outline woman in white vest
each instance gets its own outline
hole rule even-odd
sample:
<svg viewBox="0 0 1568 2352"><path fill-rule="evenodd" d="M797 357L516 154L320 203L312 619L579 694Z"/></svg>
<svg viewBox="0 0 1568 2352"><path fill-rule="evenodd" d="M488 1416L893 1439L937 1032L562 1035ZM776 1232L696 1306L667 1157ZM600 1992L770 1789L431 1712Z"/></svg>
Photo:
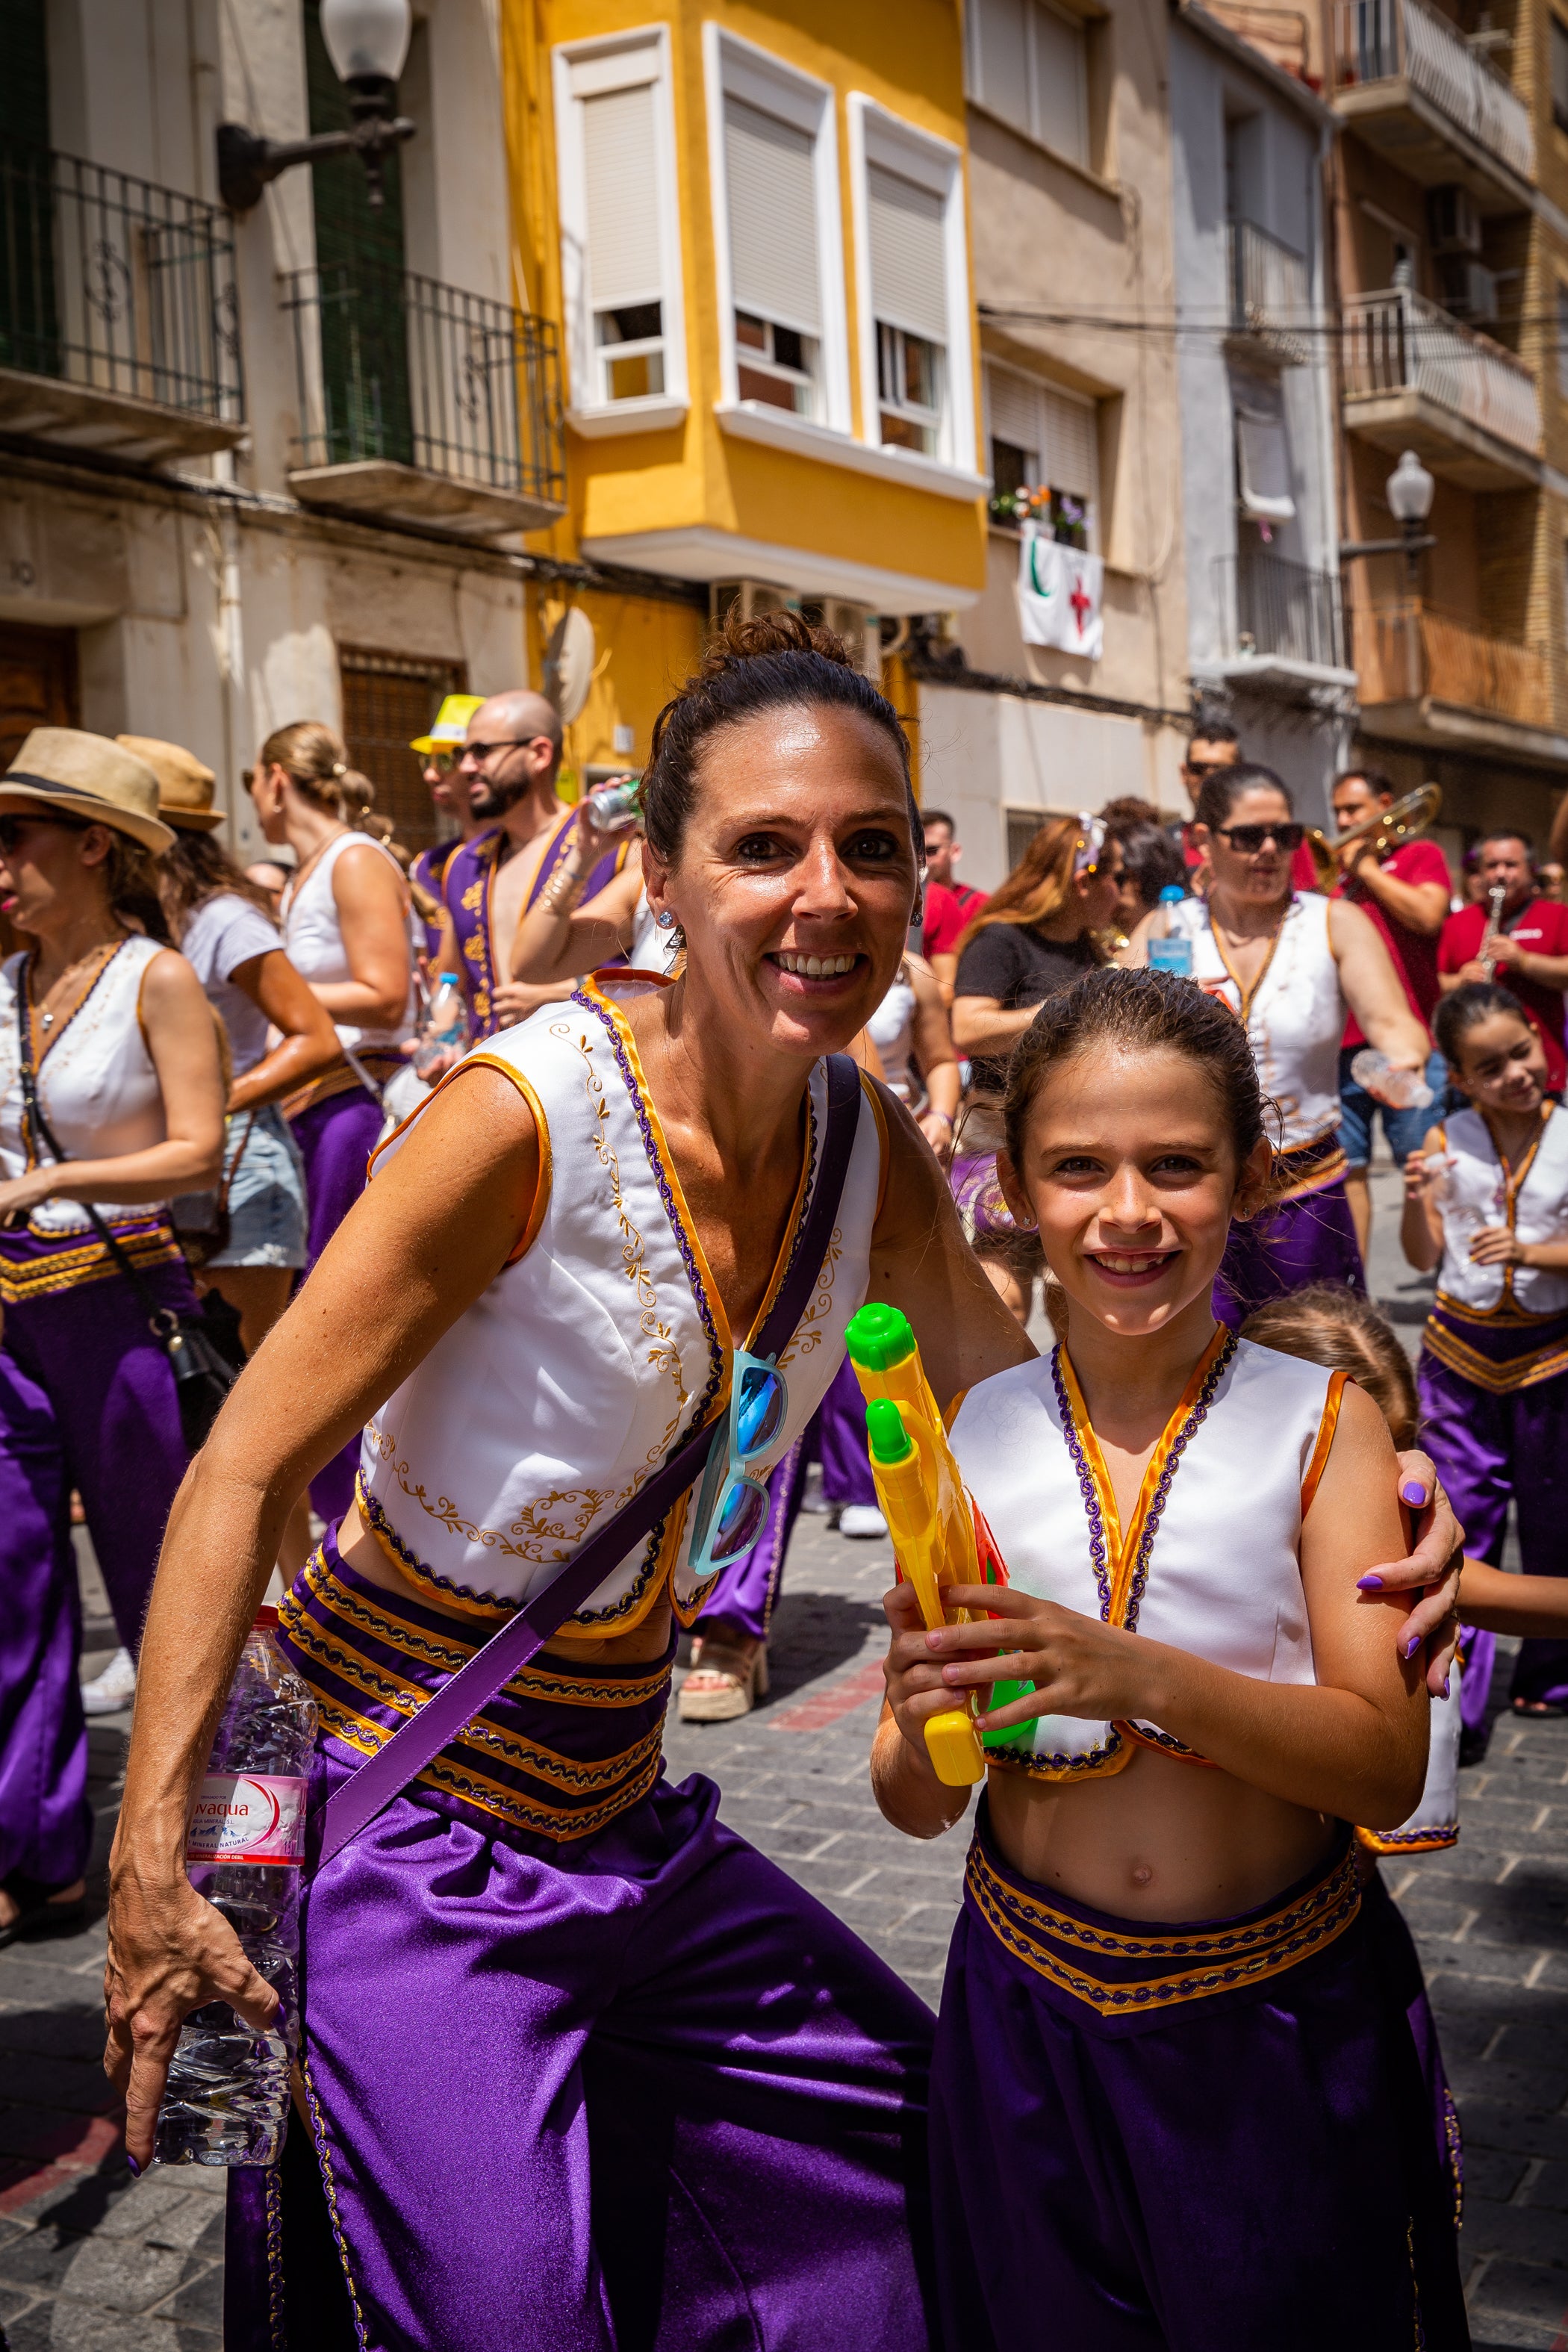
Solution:
<svg viewBox="0 0 1568 2352"><path fill-rule="evenodd" d="M165 1212L170 1196L216 1181L224 1106L216 1034L198 981L166 940L153 859L173 837L157 817L158 782L150 766L102 737L46 728L29 734L0 783L0 908L31 942L0 967L0 1294L5 1319L0 1360L0 1940L58 1927L79 1916L91 1826L85 1796L87 1742L78 1681L81 1625L68 1517L71 1488L79 1493L122 1648L90 1696L107 1708L127 1705L160 1540L187 1457L169 1357L150 1324L150 1310L194 1311L196 1301ZM92 1223L87 1203L98 1208L130 1274ZM28 1115L29 1086L42 1118Z"/></svg>
<svg viewBox="0 0 1568 2352"><path fill-rule="evenodd" d="M413 959L407 885L396 860L382 843L345 823L341 785L350 772L342 739L321 722L299 722L278 730L264 742L248 785L267 841L291 846L296 865L280 903L284 950L333 1021L343 1058L333 1068L286 1099L283 1106L305 1166L309 1218L305 1266L308 1273L364 1186L367 1164L383 1126L382 1089L405 1066L404 1045L414 1032ZM311 1480L311 1501L324 1518L339 1517L352 1496L355 1453L351 1443Z"/></svg>
<svg viewBox="0 0 1568 2352"><path fill-rule="evenodd" d="M228 2266L249 2317L230 2352L258 2343L601 2352L615 2342L808 2344L828 2352L909 2352L927 2338L908 2223L920 2227L926 2011L839 1923L716 1821L717 1790L659 1779L659 1744L677 1636L711 1591L732 1507L754 1532L767 1472L796 1439L839 1364L846 1320L869 1293L904 1307L927 1341L926 1369L944 1397L1030 1352L964 1245L938 1163L896 1100L835 1056L883 997L902 954L917 877L907 747L896 714L832 638L784 614L732 626L660 718L647 783L647 887L660 927L685 944L680 978L605 974L467 1055L383 1157L364 1201L244 1375L175 1511L162 1568L116 1864L109 2062L129 2097L128 2147L143 2163L181 2015L219 1993L261 2025L277 2003L184 1874L184 1827L213 1718L261 1593L289 1494L349 1433L366 1425L357 1498L287 1597L280 1638L320 1707L316 1794L347 1790L424 1706L459 1707L448 1678L496 1626L546 1643L309 1881L302 2055L314 2139L290 2133L282 2176L233 2175ZM708 1426L723 1487L674 1499L570 1615L542 1613L549 1582ZM752 1359L777 1302L791 1332ZM336 2241L342 2267L310 2272L310 2248Z"/></svg>
<svg viewBox="0 0 1568 2352"><path fill-rule="evenodd" d="M1245 763L1212 772L1199 796L1192 845L1208 856L1208 895L1157 909L1137 926L1124 961L1145 966L1149 938L1167 929L1191 940L1193 978L1245 1022L1262 1089L1279 1129L1270 1138L1288 1157L1276 1205L1268 1213L1234 1228L1215 1293L1216 1313L1235 1328L1268 1299L1321 1279L1365 1288L1363 1264L1344 1182L1345 1160L1339 1144L1338 1056L1349 1010L1394 1069L1423 1073L1431 1050L1425 1029L1411 1012L1387 950L1369 917L1348 902L1291 888L1291 859L1305 835L1284 782L1265 766Z"/></svg>

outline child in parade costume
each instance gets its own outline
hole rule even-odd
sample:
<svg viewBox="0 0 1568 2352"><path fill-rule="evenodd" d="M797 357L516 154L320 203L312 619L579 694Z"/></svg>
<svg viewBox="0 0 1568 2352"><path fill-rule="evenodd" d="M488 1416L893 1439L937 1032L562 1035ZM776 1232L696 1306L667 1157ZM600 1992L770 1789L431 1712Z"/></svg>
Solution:
<svg viewBox="0 0 1568 2352"><path fill-rule="evenodd" d="M1404 1549L1387 1432L1374 1403L1343 1378L1247 1342L1215 1321L1212 1294L1233 1218L1265 1205L1274 1161L1247 1034L1228 1012L1174 974L1099 971L1046 1004L1011 1065L1001 1175L1015 1218L1035 1225L1068 1301L1068 1343L969 1390L950 1411L952 1450L1010 1580L951 1588L949 1604L991 1614L927 1632L907 1587L889 1595L889 1699L872 1761L883 1812L916 1836L950 1827L968 1800L936 1778L923 1748L924 1722L1000 1679L1024 1688L978 1716L990 1766L946 1978L932 2072L932 2168L940 2296L949 2352L987 2352L1047 2330L1053 2352L1211 2352L1215 2346L1372 2352L1417 2342L1436 2352L1468 2344L1456 2253L1456 2181L1425 2073L1436 2045L1409 1941L1380 1887L1363 1891L1348 1822L1397 1823L1415 1804L1426 1757L1427 1693L1417 1665L1394 1655L1382 1563Z"/></svg>
<svg viewBox="0 0 1568 2352"><path fill-rule="evenodd" d="M1499 1562L1511 1498L1524 1571L1547 1576L1568 1573L1563 1534L1568 1508L1568 1115L1547 1095L1548 1066L1541 1036L1516 997L1496 982L1471 982L1443 998L1434 1025L1454 1082L1471 1106L1428 1129L1420 1152L1408 1159L1402 1241L1407 1260L1421 1271L1439 1268L1436 1303L1425 1330L1418 1375L1421 1426L1453 1494L1471 1548L1484 1561ZM1535 1715L1568 1709L1568 1640L1526 1639L1516 1662L1510 1694L1515 1711ZM1494 1646L1493 1632L1469 1618L1475 1630L1468 1647L1462 1708L1471 1754L1482 1747Z"/></svg>

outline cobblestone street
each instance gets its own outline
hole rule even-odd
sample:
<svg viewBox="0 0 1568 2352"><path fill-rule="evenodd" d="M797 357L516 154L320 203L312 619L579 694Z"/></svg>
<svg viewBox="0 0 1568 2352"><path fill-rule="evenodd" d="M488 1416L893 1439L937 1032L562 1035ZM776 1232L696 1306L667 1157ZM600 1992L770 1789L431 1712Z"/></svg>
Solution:
<svg viewBox="0 0 1568 2352"><path fill-rule="evenodd" d="M1394 1867L1389 1879L1420 1945L1464 2123L1468 2180L1463 2250L1477 2346L1568 2349L1568 1721L1521 1722L1501 1716L1484 1764L1462 1776L1463 1837L1456 1851ZM194 2168L132 2181L120 2149L114 2103L99 2068L102 1927L98 1916L79 1936L0 1953L0 2314L14 2352L216 2352L221 2330L221 2177ZM881 1688L881 1592L891 1575L886 1544L848 1542L810 1517L798 1528L773 1628L772 1697L738 1727L668 1727L670 1773L710 1772L722 1787L724 1817L850 1923L934 2005L964 1862L963 1835L919 1846L883 1824L869 1799L865 1759ZM107 1848L127 1725L114 1717L93 1732L100 1869ZM1415 1338L1424 1294L1376 1251L1373 1281ZM103 1619L89 1619L88 1653L95 1664L111 1639ZM1508 1688L1507 1643L1494 1687L1494 1708ZM1390 1190L1381 1183L1383 1237L1390 1234Z"/></svg>

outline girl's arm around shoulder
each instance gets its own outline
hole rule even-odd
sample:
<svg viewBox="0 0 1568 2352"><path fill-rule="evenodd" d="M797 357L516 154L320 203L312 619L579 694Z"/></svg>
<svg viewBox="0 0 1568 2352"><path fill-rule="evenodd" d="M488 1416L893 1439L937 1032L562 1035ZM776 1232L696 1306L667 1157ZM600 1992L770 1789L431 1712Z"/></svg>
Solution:
<svg viewBox="0 0 1568 2352"><path fill-rule="evenodd" d="M1528 1638L1568 1639L1568 1579L1547 1575L1516 1575L1467 1558L1462 1571L1462 1614L1465 1622L1483 1630Z"/></svg>

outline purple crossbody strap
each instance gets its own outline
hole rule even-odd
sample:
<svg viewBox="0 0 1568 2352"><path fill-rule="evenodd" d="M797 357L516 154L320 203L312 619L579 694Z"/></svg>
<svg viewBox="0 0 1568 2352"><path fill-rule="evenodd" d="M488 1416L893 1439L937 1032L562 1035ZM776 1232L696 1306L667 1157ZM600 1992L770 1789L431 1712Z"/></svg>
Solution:
<svg viewBox="0 0 1568 2352"><path fill-rule="evenodd" d="M563 1568L512 1617L330 1798L324 1811L318 1868L335 1857L482 1710L589 1597L700 1475L712 1444L723 1442L724 1417L690 1433L628 1502L586 1541ZM756 1340L755 1354L775 1358L792 1336L816 1287L833 1233L858 1124L861 1074L849 1055L829 1056L826 1066L827 1109L817 1178L790 1265Z"/></svg>

